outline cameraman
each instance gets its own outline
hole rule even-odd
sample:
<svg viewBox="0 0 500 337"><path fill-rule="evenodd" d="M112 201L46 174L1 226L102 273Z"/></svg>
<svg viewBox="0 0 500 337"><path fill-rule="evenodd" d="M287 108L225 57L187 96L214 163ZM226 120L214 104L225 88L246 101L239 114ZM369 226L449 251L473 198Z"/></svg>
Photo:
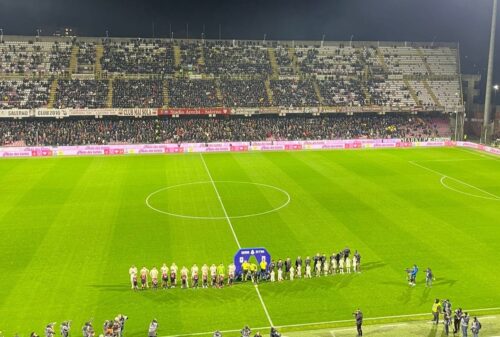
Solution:
<svg viewBox="0 0 500 337"><path fill-rule="evenodd" d="M270 336L271 337L281 337L281 334L275 329L277 328L271 327Z"/></svg>
<svg viewBox="0 0 500 337"><path fill-rule="evenodd" d="M358 308L353 314L354 318L355 317L358 336L362 336L363 335L362 330L363 315L360 309Z"/></svg>

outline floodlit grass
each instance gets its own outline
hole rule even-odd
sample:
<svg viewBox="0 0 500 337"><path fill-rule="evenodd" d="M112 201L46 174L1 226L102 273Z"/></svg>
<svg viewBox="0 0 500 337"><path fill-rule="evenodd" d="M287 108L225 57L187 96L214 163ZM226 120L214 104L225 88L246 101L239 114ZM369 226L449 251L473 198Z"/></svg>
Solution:
<svg viewBox="0 0 500 337"><path fill-rule="evenodd" d="M500 257L500 159L463 149L433 149L248 153L204 154L204 159L229 216L234 230L243 247L264 246L277 258L313 255L318 252L328 255L347 246L360 250L363 273L259 285L259 289L274 324L279 326L351 319L353 310L360 306L367 318L430 312L434 298L450 298L455 306L472 309L500 307L500 282L496 274ZM45 325L52 321L73 320L73 336L78 336L83 322L93 317L97 332L101 331L102 322L120 313L129 315L125 336L144 336L151 318L159 319L161 336L238 329L245 325L265 328L269 323L254 287L249 283L236 285L232 288L185 290L177 289L137 292L130 291L128 268L133 264L160 267L163 262L180 265L230 263L238 247L200 154L187 155L0 160L0 326L4 336L25 335L34 330L41 334ZM416 288L408 287L404 270L416 262L421 270ZM424 288L424 271L430 265L437 278L432 289ZM150 193L170 187L151 196L150 205L162 211L188 217L180 218L154 211L145 204ZM217 219L193 219L189 217L201 217Z"/></svg>

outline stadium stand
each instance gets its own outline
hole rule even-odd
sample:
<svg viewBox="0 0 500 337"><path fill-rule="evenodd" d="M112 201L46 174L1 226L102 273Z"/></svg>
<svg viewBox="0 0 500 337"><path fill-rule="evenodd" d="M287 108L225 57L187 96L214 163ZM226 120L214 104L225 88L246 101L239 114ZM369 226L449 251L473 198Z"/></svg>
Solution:
<svg viewBox="0 0 500 337"><path fill-rule="evenodd" d="M131 143L161 143L239 141L281 140L353 139L358 138L410 138L425 139L449 135L449 133L439 134L438 123L445 123L445 118L428 116L423 117L392 115L385 116L369 115L350 116L338 115L315 117L307 115L289 117L257 116L253 118L241 117L229 117L211 118L203 117L124 119L97 119L29 120L7 120L0 125L1 145L21 144L26 145L77 145Z"/></svg>
<svg viewBox="0 0 500 337"><path fill-rule="evenodd" d="M43 41L17 40L6 37L6 41L0 45L0 79L10 76L37 76L50 81L52 77L71 77L64 80L78 80L80 76L97 74L95 79L104 78L118 79L116 93L113 87L107 86L113 98L109 104L111 108L164 107L171 103L173 107L212 107L221 104L230 107L264 107L370 106L403 108L420 107L430 111L453 111L462 106L457 47L453 45L413 45L390 43L373 47L370 43L360 43L356 46L333 42L320 45L316 42L301 42L292 47L275 42L270 45L254 41L169 40L133 39L50 39ZM139 83L123 84L124 80L169 79L168 93L173 97L168 103L166 98L145 99L146 104L141 106L141 100L128 97L128 90L122 90L122 86L133 87ZM202 99L198 96L203 85L209 85L209 99ZM56 86L58 102L63 101L65 86ZM78 106L94 108L96 103L90 97L88 107L83 98ZM212 79L216 82L195 82L203 78ZM179 89L186 97L180 99L176 94ZM36 107L40 104L29 104Z"/></svg>
<svg viewBox="0 0 500 337"><path fill-rule="evenodd" d="M90 108L88 109L103 108L106 106L106 102L108 90L108 81L82 80L60 80L58 83L58 88L54 105L55 108Z"/></svg>
<svg viewBox="0 0 500 337"><path fill-rule="evenodd" d="M24 109L39 108L48 104L49 94L49 82L44 80L5 80L0 82L0 109L8 109L17 108Z"/></svg>
<svg viewBox="0 0 500 337"><path fill-rule="evenodd" d="M191 108L202 107L217 107L222 106L222 102L218 101L216 90L216 85L214 80L170 80L168 83L170 106L176 108L180 108L187 107Z"/></svg>
<svg viewBox="0 0 500 337"><path fill-rule="evenodd" d="M122 108L149 108L162 106L162 94L163 86L162 81L154 80L115 80L113 87L113 107Z"/></svg>
<svg viewBox="0 0 500 337"><path fill-rule="evenodd" d="M45 38L33 41L28 38L7 36L0 46L0 111L6 116L30 118L20 121L4 120L2 145L18 143L55 145L124 142L233 141L239 140L344 138L363 137L411 137L424 138L450 135L447 117L424 117L421 113L450 113L463 108L457 45L451 44L419 44L358 42L348 45L338 42L285 42L143 39ZM181 115L185 113L208 114L220 113L233 115L213 119L150 117L143 120L127 119L88 120L86 116L94 116L93 109L107 116L132 116ZM65 117L63 121L46 120L31 117ZM122 110L148 109L147 114L131 112ZM377 117L369 113L388 114L392 112L399 115ZM294 112L298 117L282 116ZM51 113L52 108L65 111ZM34 129L38 132L38 139L34 139Z"/></svg>

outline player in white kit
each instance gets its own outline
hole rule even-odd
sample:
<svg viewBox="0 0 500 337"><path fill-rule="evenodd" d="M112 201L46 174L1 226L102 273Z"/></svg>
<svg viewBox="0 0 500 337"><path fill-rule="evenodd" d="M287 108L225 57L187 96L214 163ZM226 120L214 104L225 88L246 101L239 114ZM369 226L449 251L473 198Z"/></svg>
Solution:
<svg viewBox="0 0 500 337"><path fill-rule="evenodd" d="M181 287L184 288L189 288L188 275L188 270L184 265L181 270Z"/></svg>
<svg viewBox="0 0 500 337"><path fill-rule="evenodd" d="M191 269L191 275L192 287L194 288L198 288L199 274L199 269L197 265L195 264L194 264Z"/></svg>
<svg viewBox="0 0 500 337"><path fill-rule="evenodd" d="M133 264L129 269L130 280L131 284L131 289L134 289L134 277L137 282L137 275L138 271L136 267Z"/></svg>
<svg viewBox="0 0 500 337"><path fill-rule="evenodd" d="M150 274L152 282L152 287L155 289L159 288L158 287L158 277L159 273L156 267L155 266L151 269Z"/></svg>
<svg viewBox="0 0 500 337"><path fill-rule="evenodd" d="M279 268L277 273L278 275L278 280L279 282L283 281L283 272L281 268Z"/></svg>
<svg viewBox="0 0 500 337"><path fill-rule="evenodd" d="M328 260L325 260L323 268L324 275L327 276L329 272L329 264Z"/></svg>
<svg viewBox="0 0 500 337"><path fill-rule="evenodd" d="M334 259L332 259L332 264L331 268L332 270L332 274L335 274L337 271L337 261L334 257Z"/></svg>
<svg viewBox="0 0 500 337"><path fill-rule="evenodd" d="M346 261L345 263L347 271L347 273L351 273L351 259L348 257L346 257Z"/></svg>
<svg viewBox="0 0 500 337"><path fill-rule="evenodd" d="M215 287L217 284L217 268L214 263L210 267L211 285L213 287Z"/></svg>
<svg viewBox="0 0 500 337"><path fill-rule="evenodd" d="M316 261L315 269L316 273L316 277L319 277L321 274L321 261L318 259L317 263Z"/></svg>
<svg viewBox="0 0 500 337"><path fill-rule="evenodd" d="M162 283L162 287L165 289L168 288L169 269L168 267L164 262L160 270L161 272Z"/></svg>
<svg viewBox="0 0 500 337"><path fill-rule="evenodd" d="M208 286L208 273L209 269L207 265L205 263L202 267L202 286L203 288L207 288Z"/></svg>
<svg viewBox="0 0 500 337"><path fill-rule="evenodd" d="M294 269L293 264L290 268L289 273L290 280L292 281L294 280L295 272L295 267Z"/></svg>
<svg viewBox="0 0 500 337"><path fill-rule="evenodd" d="M306 265L305 273L305 277L307 278L311 278L312 277L311 272L311 267L310 265Z"/></svg>
<svg viewBox="0 0 500 337"><path fill-rule="evenodd" d="M354 272L356 272L357 264L357 257L354 255L352 259L352 267Z"/></svg>
<svg viewBox="0 0 500 337"><path fill-rule="evenodd" d="M149 270L145 267L143 267L140 271L141 283L141 287L142 289L149 288L148 278Z"/></svg>
<svg viewBox="0 0 500 337"><path fill-rule="evenodd" d="M271 271L270 276L270 280L271 282L275 282L275 273L274 269L272 270Z"/></svg>
<svg viewBox="0 0 500 337"><path fill-rule="evenodd" d="M235 276L235 272L236 266L232 262L228 267L228 286L232 286L234 282Z"/></svg>
<svg viewBox="0 0 500 337"><path fill-rule="evenodd" d="M173 262L170 268L170 282L171 288L175 288L177 284L177 280L178 266L174 263Z"/></svg>
<svg viewBox="0 0 500 337"><path fill-rule="evenodd" d="M344 260L342 257L339 261L339 272L340 274L344 274Z"/></svg>

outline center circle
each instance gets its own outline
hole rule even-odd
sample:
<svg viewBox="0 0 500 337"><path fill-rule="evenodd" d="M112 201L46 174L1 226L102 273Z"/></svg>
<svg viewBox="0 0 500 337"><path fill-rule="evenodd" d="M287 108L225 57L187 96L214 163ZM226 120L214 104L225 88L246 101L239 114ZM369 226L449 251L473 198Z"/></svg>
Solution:
<svg viewBox="0 0 500 337"><path fill-rule="evenodd" d="M237 181L201 181L175 185L161 188L153 192L146 197L146 204L150 209L163 214L181 218L210 220L248 218L268 214L279 210L287 206L291 199L288 192L276 186L260 183Z"/></svg>

